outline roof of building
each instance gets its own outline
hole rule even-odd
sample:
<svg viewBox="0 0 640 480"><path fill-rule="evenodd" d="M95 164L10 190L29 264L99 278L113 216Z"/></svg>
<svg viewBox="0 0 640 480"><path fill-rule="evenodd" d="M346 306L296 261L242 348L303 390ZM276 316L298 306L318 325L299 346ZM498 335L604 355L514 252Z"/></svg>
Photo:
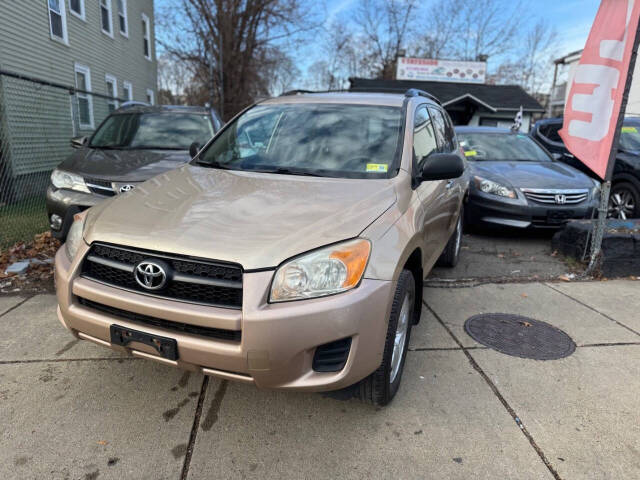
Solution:
<svg viewBox="0 0 640 480"><path fill-rule="evenodd" d="M411 88L417 88L428 92L438 98L444 107L468 99L480 104L495 112L504 110L517 111L522 106L524 111L544 111L542 105L532 96L527 93L518 85L498 85L451 82L418 81L398 80L390 80L355 78L350 78L350 91L357 91L404 92Z"/></svg>

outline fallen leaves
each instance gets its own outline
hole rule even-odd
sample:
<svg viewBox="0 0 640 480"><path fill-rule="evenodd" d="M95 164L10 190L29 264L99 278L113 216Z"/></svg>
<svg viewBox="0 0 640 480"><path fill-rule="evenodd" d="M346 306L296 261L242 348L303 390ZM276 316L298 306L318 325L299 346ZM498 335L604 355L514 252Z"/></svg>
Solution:
<svg viewBox="0 0 640 480"><path fill-rule="evenodd" d="M51 232L47 232L36 234L31 242L19 242L15 244L7 249L0 251L0 288L4 291L11 287L13 292L19 290L28 284L39 283L45 283L50 286L53 275L53 259L57 250L61 244L58 240L52 237ZM31 262L25 273L18 275L5 273L7 267L14 263L24 260L30 260Z"/></svg>

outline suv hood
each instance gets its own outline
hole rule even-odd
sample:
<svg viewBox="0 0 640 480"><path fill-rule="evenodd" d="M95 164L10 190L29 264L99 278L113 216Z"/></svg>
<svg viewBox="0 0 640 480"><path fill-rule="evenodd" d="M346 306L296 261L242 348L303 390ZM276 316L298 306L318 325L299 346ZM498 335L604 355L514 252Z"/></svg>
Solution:
<svg viewBox="0 0 640 480"><path fill-rule="evenodd" d="M132 182L144 181L154 176L176 168L190 160L188 151L178 150L104 150L89 148L84 148L75 152L61 164L58 168L78 174L84 177L96 178L113 181Z"/></svg>
<svg viewBox="0 0 640 480"><path fill-rule="evenodd" d="M495 181L504 182L516 188L570 189L579 188L592 188L595 184L587 175L572 167L559 162L521 162L499 161L483 161L481 162L470 162L472 173Z"/></svg>
<svg viewBox="0 0 640 480"><path fill-rule="evenodd" d="M98 241L150 250L239 263L247 270L274 267L289 258L318 247L357 236L395 202L396 196L392 180L337 179L221 170L188 165L149 180L132 191L104 202L89 210L84 235L88 243Z"/></svg>

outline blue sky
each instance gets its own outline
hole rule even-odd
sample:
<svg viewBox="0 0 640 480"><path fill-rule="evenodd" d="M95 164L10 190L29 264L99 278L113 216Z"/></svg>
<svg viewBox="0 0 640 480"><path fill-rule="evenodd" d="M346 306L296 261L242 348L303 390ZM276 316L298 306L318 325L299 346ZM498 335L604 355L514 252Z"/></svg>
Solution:
<svg viewBox="0 0 640 480"><path fill-rule="evenodd" d="M534 1L524 1L523 10L535 18L545 18L558 30L558 57L562 56L570 52L583 48L584 44L600 3L598 0L538 0ZM327 0L328 17L341 16L347 16L349 11L357 6L359 0Z"/></svg>
<svg viewBox="0 0 640 480"><path fill-rule="evenodd" d="M557 57L563 56L573 51L583 48L585 42L592 23L595 17L600 2L596 0L529 0L523 2L525 15L530 16L532 24L539 18L546 18L556 29L558 33L558 44L556 49ZM349 12L357 7L359 0L321 0L310 3L317 5L320 12L326 9L327 21L337 16L342 19L349 18ZM309 45L299 50L295 60L302 72L315 60L314 55L317 50L316 46ZM156 7L162 8L179 2L175 0L156 0ZM423 5L428 7L430 0L424 0ZM489 60L489 69L492 69L491 60Z"/></svg>

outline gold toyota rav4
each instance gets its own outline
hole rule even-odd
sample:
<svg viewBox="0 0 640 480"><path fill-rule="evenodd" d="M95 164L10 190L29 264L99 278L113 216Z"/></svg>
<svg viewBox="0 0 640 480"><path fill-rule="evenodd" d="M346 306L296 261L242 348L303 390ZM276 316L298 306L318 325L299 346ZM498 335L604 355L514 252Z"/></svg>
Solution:
<svg viewBox="0 0 640 480"><path fill-rule="evenodd" d="M435 98L422 91L410 90L404 94L352 93L291 94L260 102L235 116L187 165L148 180L130 192L114 197L76 216L65 245L55 257L59 319L75 336L135 355L193 371L270 388L329 392L357 384L354 390L363 400L379 405L387 404L398 390L412 327L420 318L423 279L435 263L456 265L460 248L463 199L467 190L464 159L448 116Z"/></svg>

